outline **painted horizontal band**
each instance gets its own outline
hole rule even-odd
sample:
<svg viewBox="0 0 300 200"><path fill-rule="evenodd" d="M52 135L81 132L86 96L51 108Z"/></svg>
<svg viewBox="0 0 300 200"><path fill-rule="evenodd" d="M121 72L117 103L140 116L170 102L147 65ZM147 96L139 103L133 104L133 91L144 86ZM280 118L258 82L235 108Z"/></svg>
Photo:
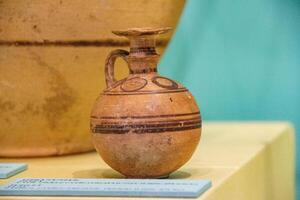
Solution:
<svg viewBox="0 0 300 200"><path fill-rule="evenodd" d="M183 120L176 122L170 122L152 123L148 123L130 124L100 124L95 126L95 129L145 129L149 128L166 127L173 127L173 126L177 127L181 127L187 125L192 125L201 124L201 122L199 118L198 120L190 121L183 121Z"/></svg>
<svg viewBox="0 0 300 200"><path fill-rule="evenodd" d="M129 41L127 40L118 40L108 39L104 39L102 40L46 40L40 41L22 40L18 40L10 41L0 40L0 46L13 46L17 47L28 46L38 46L42 47L51 46L62 46L69 47L67 46L80 47L110 47L117 46L115 47L125 46L129 46ZM165 46L168 44L168 40L164 39L158 39L156 43L156 46Z"/></svg>
<svg viewBox="0 0 300 200"><path fill-rule="evenodd" d="M156 118L173 117L178 117L194 115L200 115L200 112L198 111L196 112L187 113L171 114L157 115L153 115L137 116L103 116L99 117L95 116L91 116L92 119L125 119L129 118L134 119L139 119Z"/></svg>
<svg viewBox="0 0 300 200"><path fill-rule="evenodd" d="M102 95L139 95L156 94L172 93L187 92L189 91L185 88L179 88L181 89L171 90L161 90L147 91L131 92L110 92L102 93Z"/></svg>
<svg viewBox="0 0 300 200"><path fill-rule="evenodd" d="M157 69L156 68L152 68L148 67L150 68L139 70L134 70L130 69L129 73L130 71L130 74L141 74L146 73L157 72Z"/></svg>
<svg viewBox="0 0 300 200"><path fill-rule="evenodd" d="M164 123L181 122L185 121L183 122L197 121L202 120L201 117L202 116L199 116L195 117L187 119L177 119L159 120L148 120L146 121L143 119L132 120L131 122L127 123L128 122L127 119L117 119L117 121L115 120L108 120L110 121L99 119L102 121L94 121L94 123L98 123L97 122L103 125L107 124L108 125L112 125L110 124L116 125L120 125L124 124L124 120L126 120L126 123L129 124L153 124ZM144 121L141 121L142 120Z"/></svg>
<svg viewBox="0 0 300 200"><path fill-rule="evenodd" d="M95 125L91 130L94 133L105 133L120 134L129 132L138 133L153 133L171 131L177 131L186 130L194 128L200 128L202 123L200 116L196 117L195 117L188 119L165 120L159 121L140 121L125 123L121 121L117 122L99 122L101 123Z"/></svg>
<svg viewBox="0 0 300 200"><path fill-rule="evenodd" d="M124 134L130 132L128 131L135 133L153 133L168 132L179 131L195 129L201 128L201 124L199 123L197 124L188 126L174 127L155 127L151 128L133 129L93 129L92 132L96 134L98 133L103 134Z"/></svg>
<svg viewBox="0 0 300 200"><path fill-rule="evenodd" d="M155 48L156 47L131 47L130 49L130 53L142 53L148 55L157 55Z"/></svg>

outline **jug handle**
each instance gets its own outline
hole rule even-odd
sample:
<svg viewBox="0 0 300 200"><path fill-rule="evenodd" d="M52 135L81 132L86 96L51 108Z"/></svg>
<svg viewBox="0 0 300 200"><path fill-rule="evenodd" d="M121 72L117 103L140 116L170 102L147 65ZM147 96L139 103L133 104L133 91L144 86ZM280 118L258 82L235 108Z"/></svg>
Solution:
<svg viewBox="0 0 300 200"><path fill-rule="evenodd" d="M111 52L110 53L107 57L105 63L105 76L107 88L110 88L116 81L115 77L114 76L114 65L117 58L119 57L123 58L126 62L128 65L127 58L128 54L129 56L129 52L125 50L120 49L116 49Z"/></svg>

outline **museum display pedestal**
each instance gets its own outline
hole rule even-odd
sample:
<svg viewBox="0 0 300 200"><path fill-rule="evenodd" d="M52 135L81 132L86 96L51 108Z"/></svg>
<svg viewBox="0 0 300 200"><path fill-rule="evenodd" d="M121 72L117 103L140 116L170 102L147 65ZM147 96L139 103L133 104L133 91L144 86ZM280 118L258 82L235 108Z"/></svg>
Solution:
<svg viewBox="0 0 300 200"><path fill-rule="evenodd" d="M210 179L212 182L212 187L197 199L206 200L222 200L226 199L235 200L263 200L267 199L278 200L290 200L294 199L294 158L295 154L294 131L292 127L289 123L281 122L203 122L203 134L199 145L195 153L190 161L177 171L170 175L170 179ZM74 155L44 158L8 159L1 158L0 163L16 162L28 164L28 170L10 178L0 180L0 186L9 183L15 179L24 177L29 178L122 178L123 176L113 170L101 160L96 152ZM66 199L71 200L76 199L81 200L86 199L90 200L97 199L101 197L16 197L0 196L0 199ZM140 198L133 198L103 197L103 199L142 199ZM152 198L145 198L149 200Z"/></svg>

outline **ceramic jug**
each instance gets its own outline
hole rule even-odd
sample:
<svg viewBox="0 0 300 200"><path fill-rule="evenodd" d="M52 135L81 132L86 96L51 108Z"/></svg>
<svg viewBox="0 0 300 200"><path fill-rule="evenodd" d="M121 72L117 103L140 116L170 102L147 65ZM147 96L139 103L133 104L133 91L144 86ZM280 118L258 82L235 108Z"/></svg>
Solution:
<svg viewBox="0 0 300 200"><path fill-rule="evenodd" d="M122 50L114 50L108 55L105 65L105 72L107 88L103 92L96 101L91 113L91 131L94 145L100 155L107 164L114 169L127 177L134 178L158 178L167 177L172 172L178 169L190 159L198 144L201 133L201 118L199 109L191 93L183 86L179 83L168 78L161 76L157 71L157 64L159 57L155 48L155 39L156 35L167 32L170 28L135 28L131 29L118 31L113 31L114 34L127 37L130 41L130 51ZM117 81L114 77L114 66L115 60L119 57L127 62L130 73L126 78Z"/></svg>

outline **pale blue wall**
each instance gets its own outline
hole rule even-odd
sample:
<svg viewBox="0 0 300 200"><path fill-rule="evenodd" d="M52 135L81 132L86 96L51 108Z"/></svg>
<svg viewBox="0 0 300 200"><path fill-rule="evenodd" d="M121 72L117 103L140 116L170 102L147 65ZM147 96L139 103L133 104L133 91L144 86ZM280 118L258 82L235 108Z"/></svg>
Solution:
<svg viewBox="0 0 300 200"><path fill-rule="evenodd" d="M189 0L187 4L174 38L160 64L160 72L181 82L192 91L201 107L202 115L205 120L223 119L230 120L250 120L254 119L263 120L290 120L295 124L296 130L300 130L300 0L195 0ZM297 154L297 165L300 169L300 156ZM297 170L297 176L300 181L300 170ZM300 136L296 136L299 141ZM296 190L300 192L300 187Z"/></svg>

